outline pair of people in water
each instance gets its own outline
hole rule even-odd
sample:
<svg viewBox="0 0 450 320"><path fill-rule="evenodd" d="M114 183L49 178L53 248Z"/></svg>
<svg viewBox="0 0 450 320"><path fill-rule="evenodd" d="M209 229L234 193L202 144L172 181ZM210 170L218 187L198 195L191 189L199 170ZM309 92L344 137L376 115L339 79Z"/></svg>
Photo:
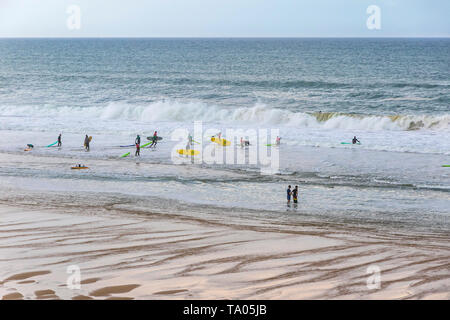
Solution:
<svg viewBox="0 0 450 320"><path fill-rule="evenodd" d="M297 204L298 202L298 186L294 186L296 187L293 189L291 189L291 185L289 185L287 191L287 204L289 205L291 201L291 196L293 199L294 204Z"/></svg>
<svg viewBox="0 0 450 320"><path fill-rule="evenodd" d="M352 140L352 144L360 143L360 142L356 137L355 135L354 138Z"/></svg>

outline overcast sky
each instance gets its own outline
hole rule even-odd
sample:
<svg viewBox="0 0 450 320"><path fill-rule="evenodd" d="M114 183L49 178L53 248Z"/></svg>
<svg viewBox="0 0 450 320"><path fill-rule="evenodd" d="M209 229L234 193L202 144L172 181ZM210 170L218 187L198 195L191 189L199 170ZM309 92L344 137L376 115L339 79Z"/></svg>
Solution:
<svg viewBox="0 0 450 320"><path fill-rule="evenodd" d="M393 36L422 37L450 36L450 0L267 0L0 0L0 37L187 37L388 37ZM67 26L68 15L67 8L71 5L76 5L81 9L80 22L80 29L70 30ZM368 29L366 22L370 15L365 12L371 4L380 7L380 29Z"/></svg>

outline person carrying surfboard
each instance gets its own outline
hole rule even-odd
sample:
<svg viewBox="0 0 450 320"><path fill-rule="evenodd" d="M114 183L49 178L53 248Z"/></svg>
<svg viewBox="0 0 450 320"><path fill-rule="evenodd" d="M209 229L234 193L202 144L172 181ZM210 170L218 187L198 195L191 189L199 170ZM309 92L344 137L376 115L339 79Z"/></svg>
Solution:
<svg viewBox="0 0 450 320"><path fill-rule="evenodd" d="M356 144L357 142L360 143L360 142L356 137L355 135L354 138L352 140L352 144Z"/></svg>
<svg viewBox="0 0 450 320"><path fill-rule="evenodd" d="M58 142L57 146L60 147L61 147L62 143L62 137L61 139L62 134L60 133L57 140Z"/></svg>
<svg viewBox="0 0 450 320"><path fill-rule="evenodd" d="M156 147L157 141L157 131L155 131L152 138L152 144L148 147L151 148L152 146Z"/></svg>
<svg viewBox="0 0 450 320"><path fill-rule="evenodd" d="M86 151L89 151L90 149L89 145L90 141L89 137L88 136L87 134L85 137L84 143Z"/></svg>

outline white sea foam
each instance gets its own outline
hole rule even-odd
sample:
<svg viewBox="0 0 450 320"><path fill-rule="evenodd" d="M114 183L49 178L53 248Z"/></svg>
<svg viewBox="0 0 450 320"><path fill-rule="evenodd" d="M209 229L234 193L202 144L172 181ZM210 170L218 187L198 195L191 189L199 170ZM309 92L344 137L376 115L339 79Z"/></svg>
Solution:
<svg viewBox="0 0 450 320"><path fill-rule="evenodd" d="M355 130L381 131L416 130L450 130L450 114L438 115L364 115L344 114L335 112L317 113L295 112L278 108L273 108L264 104L257 104L252 107L244 107L232 108L195 102L159 101L145 105L139 105L123 103L112 103L102 107L70 107L60 106L56 107L42 106L0 106L0 116L34 116L39 117L52 116L78 118L99 118L105 120L131 120L145 122L167 121L176 122L191 122L199 120L224 124L231 122L235 123L272 125L300 128Z"/></svg>

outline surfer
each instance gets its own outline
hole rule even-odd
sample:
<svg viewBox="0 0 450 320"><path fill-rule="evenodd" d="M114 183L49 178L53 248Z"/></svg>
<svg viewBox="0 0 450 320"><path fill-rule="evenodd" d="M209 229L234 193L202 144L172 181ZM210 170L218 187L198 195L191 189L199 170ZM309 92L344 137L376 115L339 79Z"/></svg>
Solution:
<svg viewBox="0 0 450 320"><path fill-rule="evenodd" d="M192 137L189 132L188 136L188 140L186 146L186 150L190 150L191 149L192 141Z"/></svg>
<svg viewBox="0 0 450 320"><path fill-rule="evenodd" d="M278 136L277 135L276 141L276 145L280 145L280 140L282 139Z"/></svg>
<svg viewBox="0 0 450 320"><path fill-rule="evenodd" d="M152 144L148 147L151 148L152 146L156 147L157 141L157 131L155 131L152 138Z"/></svg>
<svg viewBox="0 0 450 320"><path fill-rule="evenodd" d="M61 139L62 134L60 133L57 140L58 142L57 146L60 147L61 147L62 143L62 137Z"/></svg>
<svg viewBox="0 0 450 320"><path fill-rule="evenodd" d="M360 143L360 142L356 137L355 135L354 138L352 140L352 144L356 144L357 142Z"/></svg>
<svg viewBox="0 0 450 320"><path fill-rule="evenodd" d="M291 189L291 185L289 185L287 191L287 203L289 206L290 202L292 193Z"/></svg>
<svg viewBox="0 0 450 320"><path fill-rule="evenodd" d="M249 140L244 140L242 136L240 139L240 143L241 147L247 146L251 145L250 144Z"/></svg>
<svg viewBox="0 0 450 320"><path fill-rule="evenodd" d="M86 135L85 138L84 143L86 151L89 151L90 149L89 145L90 141L88 135Z"/></svg>
<svg viewBox="0 0 450 320"><path fill-rule="evenodd" d="M135 156L140 156L140 143L136 143L136 149Z"/></svg>
<svg viewBox="0 0 450 320"><path fill-rule="evenodd" d="M292 191L293 201L295 205L298 201L298 186L295 186L294 190Z"/></svg>
<svg viewBox="0 0 450 320"><path fill-rule="evenodd" d="M139 144L140 145L141 144L141 140L140 135L137 135L136 139L135 140L135 144Z"/></svg>

